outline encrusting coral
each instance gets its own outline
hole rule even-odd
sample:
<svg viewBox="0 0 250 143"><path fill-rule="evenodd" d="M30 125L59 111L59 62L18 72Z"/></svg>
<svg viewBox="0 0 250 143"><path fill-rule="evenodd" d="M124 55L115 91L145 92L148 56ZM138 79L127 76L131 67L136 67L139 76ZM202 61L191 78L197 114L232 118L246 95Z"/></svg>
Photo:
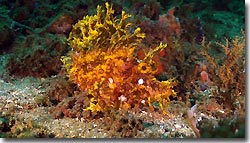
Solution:
<svg viewBox="0 0 250 143"><path fill-rule="evenodd" d="M158 81L154 76L155 72L157 72L157 68L152 58L155 53L158 52L167 47L167 44L161 44L153 50L150 50L146 55L144 59L137 59L134 53L136 48L141 44L141 40L145 37L144 33L141 33L139 27L136 28L133 23L129 21L131 16L122 11L121 19L113 17L114 11L110 5L106 2L106 15L100 6L97 7L97 14L93 16L85 16L84 18L74 25L68 40L72 49L67 56L62 57L62 61L67 72L69 78L72 82L77 84L80 90L86 92L92 96L89 107L85 109L93 112L102 111L106 111L112 109L122 109L126 110L133 108L149 107L149 109L154 109L153 103L158 103L160 109L163 113L167 113L167 109L170 95L174 96L177 94L172 88L177 84L173 78L166 81Z"/></svg>

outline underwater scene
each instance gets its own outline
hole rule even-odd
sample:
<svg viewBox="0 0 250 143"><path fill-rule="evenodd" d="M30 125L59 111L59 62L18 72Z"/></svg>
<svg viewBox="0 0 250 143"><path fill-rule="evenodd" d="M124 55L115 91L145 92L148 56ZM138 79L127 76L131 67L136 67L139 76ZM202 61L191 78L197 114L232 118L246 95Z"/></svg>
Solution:
<svg viewBox="0 0 250 143"><path fill-rule="evenodd" d="M165 139L176 138L245 138L246 82L246 51L245 16L245 1L241 0L102 0L79 0L75 1L63 0L0 0L0 134L0 138L161 138Z"/></svg>

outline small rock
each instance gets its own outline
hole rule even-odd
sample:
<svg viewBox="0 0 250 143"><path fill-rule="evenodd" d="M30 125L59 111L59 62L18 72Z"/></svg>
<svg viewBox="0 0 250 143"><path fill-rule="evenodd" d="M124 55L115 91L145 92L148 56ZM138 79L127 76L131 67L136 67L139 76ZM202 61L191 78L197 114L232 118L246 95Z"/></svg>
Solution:
<svg viewBox="0 0 250 143"><path fill-rule="evenodd" d="M177 124L176 124L173 126L177 129L180 129L181 127L181 125Z"/></svg>

